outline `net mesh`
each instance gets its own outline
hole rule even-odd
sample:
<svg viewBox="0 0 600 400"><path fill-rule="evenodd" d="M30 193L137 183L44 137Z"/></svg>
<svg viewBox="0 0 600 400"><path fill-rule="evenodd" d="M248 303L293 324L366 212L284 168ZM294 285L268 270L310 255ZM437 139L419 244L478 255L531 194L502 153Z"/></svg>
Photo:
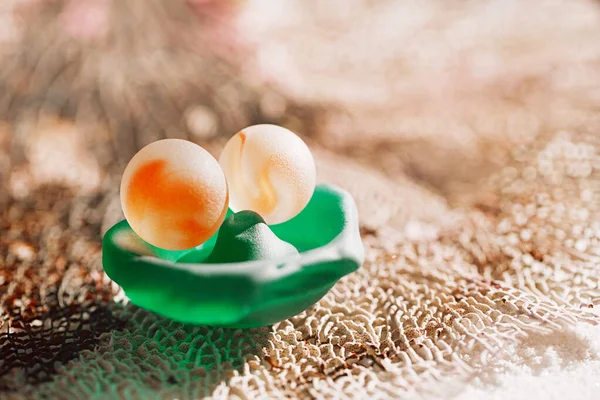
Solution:
<svg viewBox="0 0 600 400"><path fill-rule="evenodd" d="M412 34L382 30L374 40L391 44L385 50L352 52L362 28L324 6L314 6L313 14L296 12L284 32L256 30L267 44L289 39L300 84L261 88L240 79L233 60L198 82L190 71L223 55L177 56L186 61L178 72L166 76L167 69L141 68L142 56L117 70L118 58L97 65L84 62L89 55L72 43L58 46L60 35L48 27L46 42L71 51L70 65L82 78L75 83L49 77L64 67L56 56L36 67L44 52L34 31L24 33L32 45L19 53L22 60L3 69L2 125L0 131L0 346L0 389L3 398L342 398L380 398L422 396L448 384L492 377L494 360L515 358L508 350L526 337L549 337L561 331L561 340L575 341L570 326L598 323L600 240L600 145L596 69L600 49L596 43L598 10L589 2L543 2L545 12L568 17L552 20L552 27L537 19L526 26L503 19L526 13L516 1L486 11L473 4L449 9L435 1L417 9L383 2L355 2L355 8L383 27L390 12L412 13L422 48L436 54L442 35L455 36L456 60L469 60L482 52L457 39L475 31L492 40L489 51L505 65L516 65L515 70L490 72L488 57L485 78L461 68L448 77L448 66L414 61L412 52L395 42ZM117 192L120 169L137 148L156 138L177 136L199 141L216 155L226 139L210 132L233 132L237 127L265 120L281 123L304 134L314 152L321 181L339 185L351 191L358 204L367 260L362 268L341 280L319 303L299 315L268 328L238 330L179 324L130 305L118 287L102 273L100 235L121 217ZM346 88L309 61L340 52L350 57L339 61L347 80L386 70L386 65L405 66L397 78L416 86L394 85L371 78L351 96ZM157 1L129 5L130 18L157 18L177 11ZM538 32L581 40L576 56L570 50L572 41L562 39L545 48L547 37ZM64 3L54 2L35 17L51 21ZM135 46L146 50L167 34L145 35ZM502 27L479 33L478 17ZM93 76L113 71L115 77L99 86ZM322 38L309 52L300 39ZM387 96L367 96L366 86L385 92ZM424 84L429 80L444 90L426 92ZM520 46L507 46L513 27ZM134 83L127 83L135 70L143 72ZM221 101L213 100L227 89L232 91ZM197 90L179 91L192 81ZM141 96L144 87L157 95ZM117 55L99 47L98 54ZM18 48L6 45L5 55ZM372 63L354 58L362 54Z"/></svg>

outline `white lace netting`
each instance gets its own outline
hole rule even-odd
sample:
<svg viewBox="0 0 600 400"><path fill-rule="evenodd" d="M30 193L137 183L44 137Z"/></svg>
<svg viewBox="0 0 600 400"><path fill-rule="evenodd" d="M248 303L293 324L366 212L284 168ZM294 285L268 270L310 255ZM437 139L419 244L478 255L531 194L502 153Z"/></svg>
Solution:
<svg viewBox="0 0 600 400"><path fill-rule="evenodd" d="M507 371L529 369L528 375L577 363L599 364L600 350L597 339L600 248L600 75L600 12L597 4L587 1L422 2L319 1L286 1L269 16L259 2L250 2L245 21L256 28L253 34L263 42L263 60L270 60L270 76L289 97L331 108L308 140L315 153L321 180L347 188L357 198L368 259L359 271L342 279L322 301L302 314L269 328L242 331L183 326L130 306L117 290L109 310L127 325L101 334L97 347L82 351L76 359L60 365L49 383L31 384L17 368L9 376L12 396L91 398L94 393L107 397L160 398L359 398L485 396L489 384L501 381ZM101 204L114 205L103 219L105 227L120 217L112 194ZM65 291L81 285L81 275L63 277ZM87 250L98 271L98 250ZM108 287L109 282L98 273L97 279ZM19 189L18 180L12 180L12 190Z"/></svg>

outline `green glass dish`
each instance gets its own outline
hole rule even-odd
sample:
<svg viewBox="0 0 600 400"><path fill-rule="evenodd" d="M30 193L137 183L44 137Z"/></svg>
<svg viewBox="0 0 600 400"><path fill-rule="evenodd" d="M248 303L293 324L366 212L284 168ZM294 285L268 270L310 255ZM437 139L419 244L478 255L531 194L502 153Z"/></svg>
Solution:
<svg viewBox="0 0 600 400"><path fill-rule="evenodd" d="M296 315L320 300L341 277L358 269L364 260L364 251L359 232L358 214L354 200L349 193L334 186L321 185L316 188L312 199L302 212L288 222L268 226L278 238L292 245L299 252L277 258L233 263L203 263L209 256L215 246L219 232L206 242L195 248L182 251L167 251L151 246L138 237L124 220L112 227L103 237L103 267L108 276L122 287L132 303L180 322L239 328L266 326Z"/></svg>

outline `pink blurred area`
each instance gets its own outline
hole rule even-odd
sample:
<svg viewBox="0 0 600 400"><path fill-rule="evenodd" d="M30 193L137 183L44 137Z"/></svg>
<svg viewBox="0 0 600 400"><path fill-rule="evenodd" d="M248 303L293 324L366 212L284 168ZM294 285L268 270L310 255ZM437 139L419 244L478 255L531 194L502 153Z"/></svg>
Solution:
<svg viewBox="0 0 600 400"><path fill-rule="evenodd" d="M527 144L549 129L566 130L595 121L593 110L600 105L600 7L590 0L446 2L424 0L420 2L351 0L258 0L236 1L200 0L67 0L10 0L2 3L0 15L0 58L5 60L4 81L11 96L26 96L26 102L7 101L15 115L43 105L53 113L58 108L73 108L67 119L99 109L98 104L85 105L95 92L111 123L101 130L108 140L124 140L118 148L133 148L161 137L179 136L201 138L230 134L249 123L266 121L285 124L337 151L342 151L393 174L403 170L444 187L453 179L470 181L480 170L483 175L503 160L505 150L517 144ZM459 165L443 154L460 153L465 161ZM438 162L432 164L422 154L436 154ZM147 138L127 139L148 131Z"/></svg>
<svg viewBox="0 0 600 400"><path fill-rule="evenodd" d="M90 0L86 1L74 0L70 0L66 5L59 17L60 23L66 34L76 38L85 39L102 38L107 34L109 27L110 0Z"/></svg>

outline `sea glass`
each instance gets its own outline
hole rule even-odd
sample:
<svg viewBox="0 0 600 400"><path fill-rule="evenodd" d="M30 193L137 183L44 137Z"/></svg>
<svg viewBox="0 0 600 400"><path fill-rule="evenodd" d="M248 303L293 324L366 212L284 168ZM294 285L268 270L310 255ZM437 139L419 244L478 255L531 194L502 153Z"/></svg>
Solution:
<svg viewBox="0 0 600 400"><path fill-rule="evenodd" d="M216 241L211 253L203 262L215 264L274 259L290 255L295 255L299 253L294 246L278 238L267 225L260 215L252 211L242 211L228 217L221 227ZM188 262L193 260L188 258Z"/></svg>
<svg viewBox="0 0 600 400"><path fill-rule="evenodd" d="M226 263L211 263L209 258L219 243L219 231L203 244L190 250L172 251L157 248L148 244L138 237L125 220L118 223L107 232L103 240L103 265L108 276L121 286L132 303L180 322L240 328L266 326L300 313L321 299L339 279L359 268L365 258L360 236L356 204L348 192L333 186L320 184L315 190L307 206L297 215L285 223L267 226L277 239L292 246L296 251L283 245L281 254L276 254L272 258ZM237 233L234 231L224 243Z"/></svg>

